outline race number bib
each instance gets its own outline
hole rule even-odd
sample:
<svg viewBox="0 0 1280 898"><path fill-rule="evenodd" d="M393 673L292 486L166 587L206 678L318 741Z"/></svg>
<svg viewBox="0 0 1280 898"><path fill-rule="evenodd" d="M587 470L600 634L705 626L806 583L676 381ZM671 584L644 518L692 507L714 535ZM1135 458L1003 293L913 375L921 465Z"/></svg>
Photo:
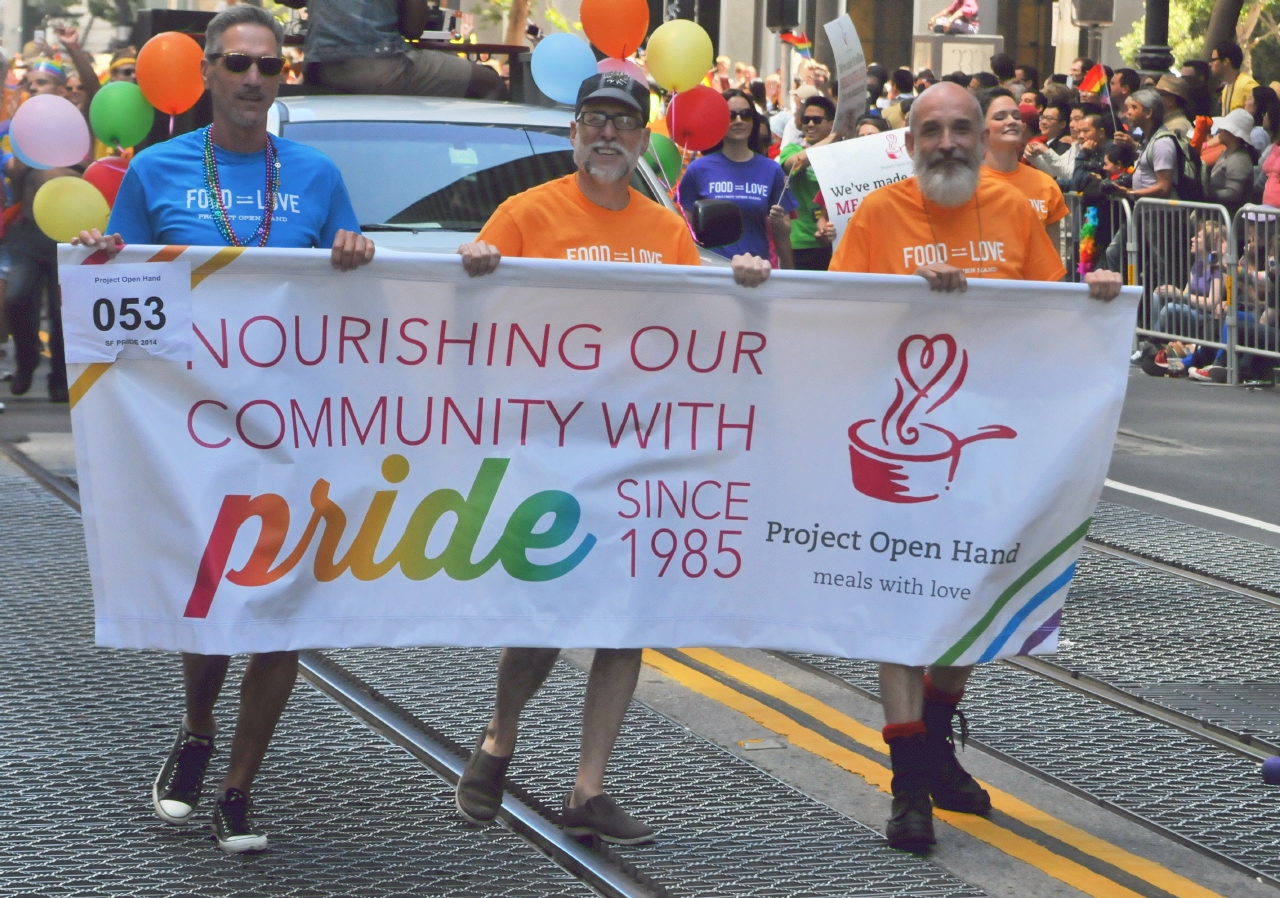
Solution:
<svg viewBox="0 0 1280 898"><path fill-rule="evenodd" d="M118 358L149 359L183 362L191 360L192 340L190 262L156 262L135 264L60 266L59 273L62 290L62 313L66 361L70 363L112 362Z"/></svg>

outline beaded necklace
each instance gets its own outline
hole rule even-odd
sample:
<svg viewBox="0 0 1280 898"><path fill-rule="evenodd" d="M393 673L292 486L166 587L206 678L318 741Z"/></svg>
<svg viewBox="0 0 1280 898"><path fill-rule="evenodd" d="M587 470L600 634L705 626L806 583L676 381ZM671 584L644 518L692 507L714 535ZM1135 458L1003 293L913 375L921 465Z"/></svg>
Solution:
<svg viewBox="0 0 1280 898"><path fill-rule="evenodd" d="M270 134L266 135L266 183L263 218L251 236L242 241L238 238L231 226L226 206L223 199L214 152L212 136L212 125L205 129L203 147L205 178L214 220L224 240L231 246L255 245L261 247L265 246L269 238L280 178L280 163L274 142Z"/></svg>

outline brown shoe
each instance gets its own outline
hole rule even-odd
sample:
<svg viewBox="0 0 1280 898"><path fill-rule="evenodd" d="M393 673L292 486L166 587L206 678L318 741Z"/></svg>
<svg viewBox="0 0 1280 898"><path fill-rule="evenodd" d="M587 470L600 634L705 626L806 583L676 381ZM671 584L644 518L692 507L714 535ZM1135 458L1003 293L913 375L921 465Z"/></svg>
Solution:
<svg viewBox="0 0 1280 898"><path fill-rule="evenodd" d="M455 804L460 814L471 823L479 825L493 821L502 803L504 776L512 757L496 757L487 753L482 748L486 736L483 732L458 782L455 793Z"/></svg>
<svg viewBox="0 0 1280 898"><path fill-rule="evenodd" d="M577 808L569 807L570 796L566 796L562 812L562 821L565 832L575 837L597 836L604 842L621 845L639 845L654 842L654 830L646 824L627 813L607 794L599 794Z"/></svg>

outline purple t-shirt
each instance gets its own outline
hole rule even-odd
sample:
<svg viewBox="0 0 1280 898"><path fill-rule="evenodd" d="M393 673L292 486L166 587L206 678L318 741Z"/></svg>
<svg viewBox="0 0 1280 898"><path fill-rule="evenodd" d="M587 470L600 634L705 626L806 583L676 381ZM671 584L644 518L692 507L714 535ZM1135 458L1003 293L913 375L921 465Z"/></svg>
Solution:
<svg viewBox="0 0 1280 898"><path fill-rule="evenodd" d="M789 190L784 190L785 176L779 164L768 157L756 154L747 162L734 162L718 151L692 161L681 180L678 193L680 204L688 214L699 199L721 199L733 201L742 211L744 222L743 237L736 243L713 250L728 258L740 254L752 254L764 259L771 259L767 233L769 208L773 205L780 205L789 213L798 206Z"/></svg>

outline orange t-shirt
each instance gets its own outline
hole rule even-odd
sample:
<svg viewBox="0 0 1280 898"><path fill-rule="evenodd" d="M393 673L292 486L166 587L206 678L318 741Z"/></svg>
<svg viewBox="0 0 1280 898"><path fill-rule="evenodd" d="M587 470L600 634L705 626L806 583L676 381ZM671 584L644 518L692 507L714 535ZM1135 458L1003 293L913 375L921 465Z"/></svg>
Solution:
<svg viewBox="0 0 1280 898"><path fill-rule="evenodd" d="M497 208L476 239L494 245L504 256L561 259L581 261L701 265L698 249L683 218L629 187L630 203L621 211L608 210L590 201L578 187L575 173L511 196Z"/></svg>
<svg viewBox="0 0 1280 898"><path fill-rule="evenodd" d="M1029 165L1020 163L1013 172L1007 173L994 170L984 166L982 174L1008 182L1018 189L1028 200L1044 226L1051 225L1067 217L1069 211L1057 182L1049 175Z"/></svg>
<svg viewBox="0 0 1280 898"><path fill-rule="evenodd" d="M878 189L864 197L851 219L829 265L829 271L913 275L921 265L943 263L962 269L967 276L1038 281L1058 281L1066 271L1053 244L1025 196L1006 182L986 176L985 169L975 197L960 207L948 208L923 200L915 176Z"/></svg>

